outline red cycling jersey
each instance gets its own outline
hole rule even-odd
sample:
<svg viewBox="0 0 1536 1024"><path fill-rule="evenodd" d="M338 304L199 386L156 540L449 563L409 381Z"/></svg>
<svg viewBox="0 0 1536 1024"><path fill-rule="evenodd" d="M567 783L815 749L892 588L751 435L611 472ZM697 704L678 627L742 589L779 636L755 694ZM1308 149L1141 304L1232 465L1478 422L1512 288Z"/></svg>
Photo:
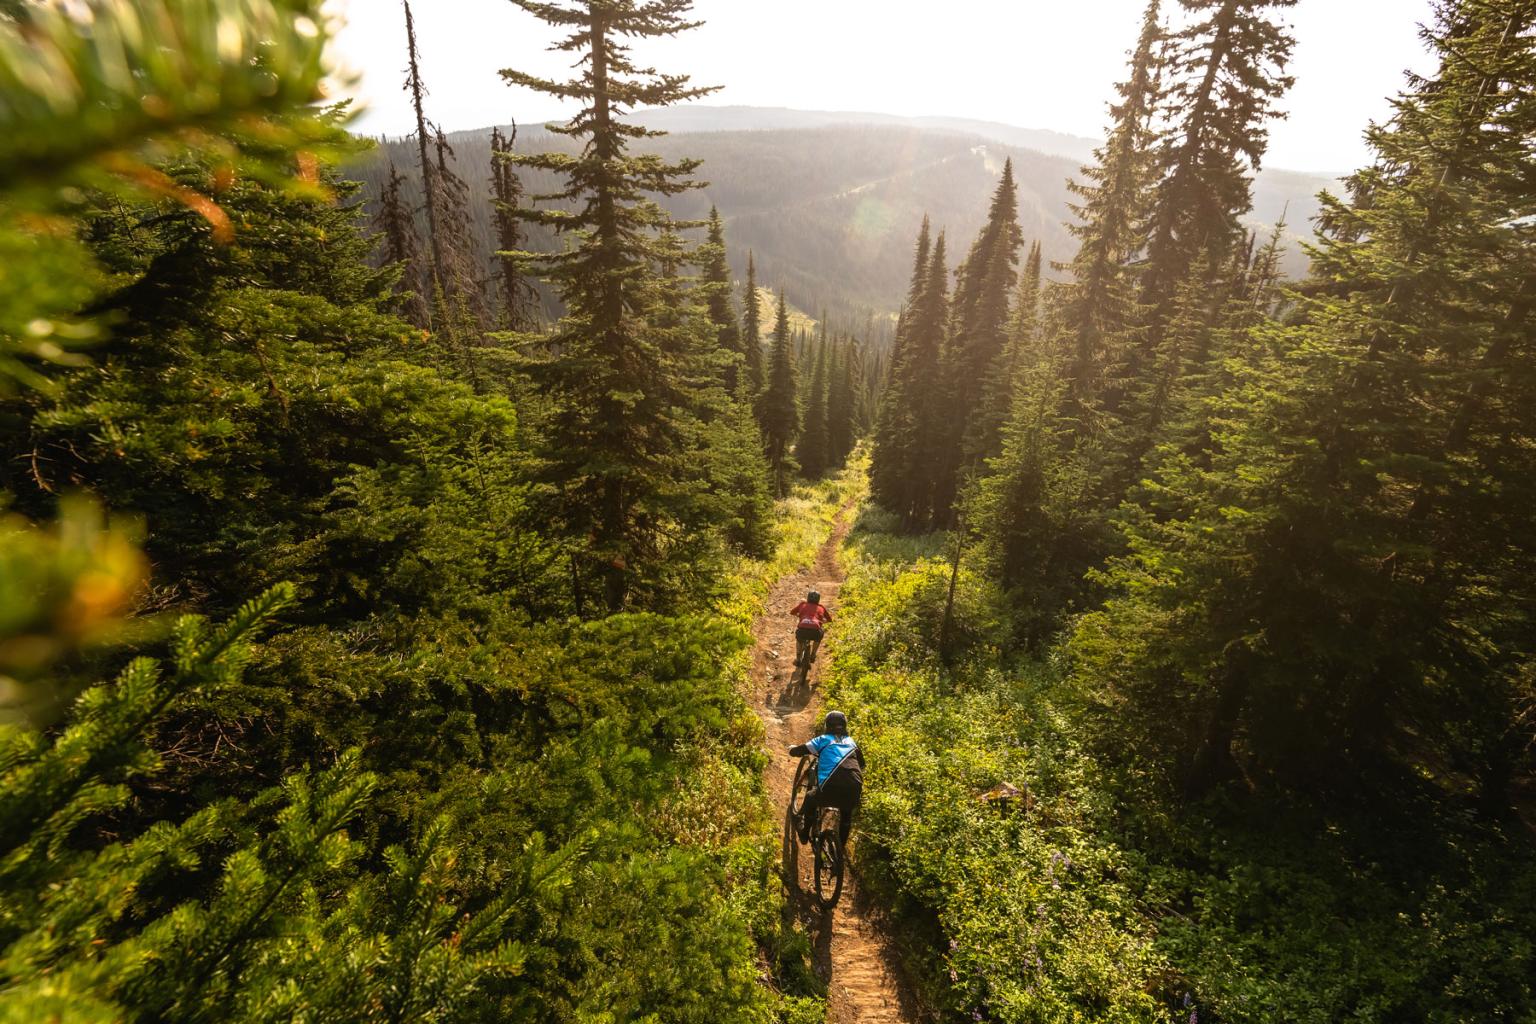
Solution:
<svg viewBox="0 0 1536 1024"><path fill-rule="evenodd" d="M830 611L822 605L802 601L790 613L797 618L799 627L820 629L824 623L829 623L833 619Z"/></svg>

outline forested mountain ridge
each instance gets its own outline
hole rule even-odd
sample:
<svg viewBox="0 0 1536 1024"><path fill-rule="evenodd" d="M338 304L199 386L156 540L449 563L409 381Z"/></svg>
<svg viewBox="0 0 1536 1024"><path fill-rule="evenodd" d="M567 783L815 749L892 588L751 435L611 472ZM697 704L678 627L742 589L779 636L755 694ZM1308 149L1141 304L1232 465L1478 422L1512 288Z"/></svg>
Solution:
<svg viewBox="0 0 1536 1024"><path fill-rule="evenodd" d="M906 116L858 111L831 111L749 106L718 106L705 103L695 103L672 108L641 109L633 113L634 121L647 127L671 133L780 130L862 125L909 128L925 131L945 131L1051 155L1067 157L1080 163L1091 159L1098 142L1090 138L1054 131L961 117L927 116Z"/></svg>
<svg viewBox="0 0 1536 1024"><path fill-rule="evenodd" d="M704 160L706 189L668 200L668 208L681 218L701 218L714 203L727 219L730 262L737 278L744 276L747 250L754 252L762 278L784 286L793 304L810 311L830 309L841 323L862 325L869 315L894 315L902 300L908 271L907 244L925 215L957 237L971 237L985 218L984 197L1010 158L1020 187L1020 224L1026 236L1041 242L1046 264L1070 259L1075 246L1066 226L1071 220L1067 182L1080 176L1081 160L1020 147L1001 130L989 137L963 123L954 129L902 124L833 123L820 126L735 131L724 127L754 110L712 109L709 131L686 131L653 140L655 150L666 157L688 154ZM1305 258L1298 243L1318 208L1317 193L1334 183L1323 177L1268 170L1259 176L1251 222L1263 232L1284 216L1291 227L1285 262L1288 277L1305 273ZM491 161L488 129L450 133L459 175L467 181L476 208L484 208ZM390 140L354 167L374 207L391 161L405 173L407 194L414 196L410 144ZM518 149L568 151L570 141L525 124L518 131ZM491 248L488 222L475 225L477 252L488 267ZM531 172L525 175L528 196L545 192L555 183ZM552 245L552 240L536 233L529 238L534 249Z"/></svg>

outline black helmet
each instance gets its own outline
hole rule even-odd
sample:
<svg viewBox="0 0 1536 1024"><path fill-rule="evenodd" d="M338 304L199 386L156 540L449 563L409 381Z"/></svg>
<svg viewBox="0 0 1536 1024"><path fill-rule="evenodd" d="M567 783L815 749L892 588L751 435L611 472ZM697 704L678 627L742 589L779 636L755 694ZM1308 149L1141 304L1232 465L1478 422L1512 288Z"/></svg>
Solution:
<svg viewBox="0 0 1536 1024"><path fill-rule="evenodd" d="M819 592L814 590L810 590L807 595L807 602L814 604L819 604L821 596Z"/></svg>
<svg viewBox="0 0 1536 1024"><path fill-rule="evenodd" d="M826 712L824 723L824 731L839 736L846 736L848 732L846 715L840 711L835 710Z"/></svg>

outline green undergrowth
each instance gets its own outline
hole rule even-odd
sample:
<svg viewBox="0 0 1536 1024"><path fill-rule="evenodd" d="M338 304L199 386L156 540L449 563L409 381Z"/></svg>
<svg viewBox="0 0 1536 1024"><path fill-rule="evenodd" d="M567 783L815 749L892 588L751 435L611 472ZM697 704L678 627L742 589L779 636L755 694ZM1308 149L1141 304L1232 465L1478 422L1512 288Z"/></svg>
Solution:
<svg viewBox="0 0 1536 1024"><path fill-rule="evenodd" d="M950 667L935 655L950 577L945 536L899 537L883 514L868 508L845 545L838 654L830 668L829 695L847 710L871 764L857 857L866 886L893 910L921 1000L942 1020L1043 1024L1069 1021L1272 1022L1532 1020L1533 877L1528 843L1404 792L1373 797L1372 806L1327 812L1254 794L1240 805L1231 796L1191 806L1157 806L1139 796L1135 781L1103 772L1079 742L1078 702L1059 664L1008 656L1009 603L968 568L960 573ZM982 797L1004 783L1020 793L1001 802Z"/></svg>
<svg viewBox="0 0 1536 1024"><path fill-rule="evenodd" d="M867 491L867 452L862 449L854 454L842 470L819 481L801 484L788 496L777 503L772 531L773 554L764 560L744 560L738 565L723 612L740 625L749 626L775 582L783 577L810 567L835 527L840 511L851 503L861 500Z"/></svg>

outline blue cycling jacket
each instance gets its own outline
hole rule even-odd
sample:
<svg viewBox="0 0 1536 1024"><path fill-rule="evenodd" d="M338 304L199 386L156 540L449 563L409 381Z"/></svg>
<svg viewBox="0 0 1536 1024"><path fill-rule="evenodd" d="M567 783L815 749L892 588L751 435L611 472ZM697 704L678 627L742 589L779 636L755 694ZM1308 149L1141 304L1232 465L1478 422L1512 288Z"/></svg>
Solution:
<svg viewBox="0 0 1536 1024"><path fill-rule="evenodd" d="M817 755L817 786L823 785L846 757L853 753L857 746L851 738L846 736L839 737L831 734L821 734L804 745Z"/></svg>

